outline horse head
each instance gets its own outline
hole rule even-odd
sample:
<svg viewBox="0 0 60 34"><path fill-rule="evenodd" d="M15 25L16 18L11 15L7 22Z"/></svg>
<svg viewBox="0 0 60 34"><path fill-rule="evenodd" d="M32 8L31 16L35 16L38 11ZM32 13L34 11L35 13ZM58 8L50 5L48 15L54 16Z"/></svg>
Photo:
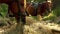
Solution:
<svg viewBox="0 0 60 34"><path fill-rule="evenodd" d="M37 10L37 14L42 16L47 13L48 14L51 12L52 4L51 0L47 0L41 3L40 1L38 4Z"/></svg>
<svg viewBox="0 0 60 34"><path fill-rule="evenodd" d="M50 14L52 7L52 1L50 0L46 0L46 4L47 10Z"/></svg>

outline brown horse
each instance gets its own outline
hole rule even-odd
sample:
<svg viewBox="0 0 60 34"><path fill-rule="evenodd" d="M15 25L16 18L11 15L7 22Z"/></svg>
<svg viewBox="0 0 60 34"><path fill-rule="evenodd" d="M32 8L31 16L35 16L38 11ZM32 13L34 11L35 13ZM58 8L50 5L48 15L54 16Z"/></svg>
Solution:
<svg viewBox="0 0 60 34"><path fill-rule="evenodd" d="M33 16L37 16L37 15L41 16L45 15L43 14L47 12L48 13L50 13L51 12L52 4L51 0L49 0L51 1L47 0L41 3L40 2L38 3L32 4L34 3L27 3L27 7L26 10L29 15ZM35 6L34 7L34 5L35 5ZM40 19L41 19L41 18L40 17Z"/></svg>
<svg viewBox="0 0 60 34"><path fill-rule="evenodd" d="M11 16L10 14L12 13L15 17L18 23L20 21L20 17L21 15L21 19L25 24L25 19L24 8L24 0L20 0L17 2L17 0L0 0L0 3L4 3L8 5L8 14ZM18 7L18 3L19 1L20 7Z"/></svg>
<svg viewBox="0 0 60 34"><path fill-rule="evenodd" d="M47 10L49 14L51 11L52 5L51 1L46 1L48 0L44 1L46 2L38 3L37 11L39 15L40 14L42 17L43 15Z"/></svg>

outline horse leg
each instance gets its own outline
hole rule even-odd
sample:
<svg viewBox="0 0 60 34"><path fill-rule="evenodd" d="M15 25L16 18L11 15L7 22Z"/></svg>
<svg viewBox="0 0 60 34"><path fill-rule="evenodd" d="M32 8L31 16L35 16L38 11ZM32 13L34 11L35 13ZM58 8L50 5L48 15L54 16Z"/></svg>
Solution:
<svg viewBox="0 0 60 34"><path fill-rule="evenodd" d="M37 15L38 20L41 21L42 20L42 16L41 15Z"/></svg>
<svg viewBox="0 0 60 34"><path fill-rule="evenodd" d="M43 13L39 12L39 15L38 13L37 17L40 22L43 18Z"/></svg>
<svg viewBox="0 0 60 34"><path fill-rule="evenodd" d="M26 22L26 16L21 16L21 20L23 23L24 25Z"/></svg>
<svg viewBox="0 0 60 34"><path fill-rule="evenodd" d="M28 12L26 10L26 16L29 16Z"/></svg>
<svg viewBox="0 0 60 34"><path fill-rule="evenodd" d="M20 17L23 25L24 24L26 23L26 14L27 16L26 12L24 12L20 14Z"/></svg>
<svg viewBox="0 0 60 34"><path fill-rule="evenodd" d="M20 22L20 17L17 15L15 15L15 18L18 25Z"/></svg>

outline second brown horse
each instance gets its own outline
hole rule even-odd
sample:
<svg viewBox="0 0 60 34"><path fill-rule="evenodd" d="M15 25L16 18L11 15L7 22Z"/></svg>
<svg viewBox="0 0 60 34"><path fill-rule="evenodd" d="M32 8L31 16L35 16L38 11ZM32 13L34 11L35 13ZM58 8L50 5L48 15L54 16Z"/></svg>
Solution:
<svg viewBox="0 0 60 34"><path fill-rule="evenodd" d="M52 4L52 2L48 0L45 1L41 3L37 3L36 5L36 2L34 7L33 3L27 3L27 8L26 9L27 13L33 16L35 16L39 15L43 16L43 14L47 11L49 14L51 12Z"/></svg>

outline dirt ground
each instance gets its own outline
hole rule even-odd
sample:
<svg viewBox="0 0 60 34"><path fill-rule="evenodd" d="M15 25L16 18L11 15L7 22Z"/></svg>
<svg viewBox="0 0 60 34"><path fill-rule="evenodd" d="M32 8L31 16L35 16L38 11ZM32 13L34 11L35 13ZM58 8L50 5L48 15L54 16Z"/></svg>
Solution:
<svg viewBox="0 0 60 34"><path fill-rule="evenodd" d="M37 21L34 19L30 17L26 17L26 23L23 27L23 34L60 34L60 25L59 25L55 23L49 23L49 21ZM0 34L21 34L22 29L21 28L21 24L17 24L15 20L13 23L12 23L11 22L13 22L8 19L6 20L0 20ZM10 24L5 21L7 21L11 23L12 24ZM2 22L6 23L3 25L2 26L3 23ZM1 19L2 19L2 18L1 17ZM6 19L6 18L5 17L5 19ZM13 20L13 19L12 18L12 20ZM1 23L2 23L2 24L1 25ZM17 27L17 25L18 25L18 26Z"/></svg>

